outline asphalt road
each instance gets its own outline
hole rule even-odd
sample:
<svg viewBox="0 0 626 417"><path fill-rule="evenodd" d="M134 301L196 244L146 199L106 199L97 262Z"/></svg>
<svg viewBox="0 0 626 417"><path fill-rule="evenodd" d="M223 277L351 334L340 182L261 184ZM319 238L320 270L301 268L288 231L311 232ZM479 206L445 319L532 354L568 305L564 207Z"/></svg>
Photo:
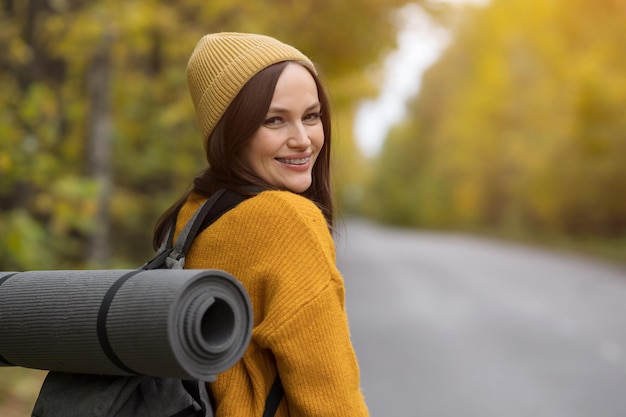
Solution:
<svg viewBox="0 0 626 417"><path fill-rule="evenodd" d="M626 269L563 254L452 234L427 233L385 228L361 221L346 220L337 242L338 264L346 283L346 300L354 346L361 366L362 386L372 417L626 417Z"/></svg>

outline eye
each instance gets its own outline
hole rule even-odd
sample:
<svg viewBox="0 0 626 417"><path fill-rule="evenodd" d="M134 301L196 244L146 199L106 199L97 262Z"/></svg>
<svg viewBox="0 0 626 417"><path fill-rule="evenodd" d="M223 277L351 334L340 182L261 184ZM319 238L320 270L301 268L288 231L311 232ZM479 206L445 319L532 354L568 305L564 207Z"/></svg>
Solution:
<svg viewBox="0 0 626 417"><path fill-rule="evenodd" d="M320 112L317 112L308 114L303 118L304 122L311 124L311 123L315 123L319 120L321 119L322 114L321 110Z"/></svg>
<svg viewBox="0 0 626 417"><path fill-rule="evenodd" d="M280 117L271 117L267 119L262 123L266 126L278 126L282 124L283 123L283 119Z"/></svg>

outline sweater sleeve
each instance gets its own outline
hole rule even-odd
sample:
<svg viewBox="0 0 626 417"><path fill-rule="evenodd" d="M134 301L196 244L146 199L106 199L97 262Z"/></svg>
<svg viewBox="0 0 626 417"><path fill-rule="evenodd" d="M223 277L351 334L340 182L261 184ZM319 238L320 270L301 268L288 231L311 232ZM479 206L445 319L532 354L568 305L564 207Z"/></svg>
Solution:
<svg viewBox="0 0 626 417"><path fill-rule="evenodd" d="M287 199L279 214L272 213L272 221L284 224L272 224L281 232L276 239L280 249L274 264L276 268L270 276L277 277L266 284L269 288L266 293L266 317L256 330L260 341L274 354L284 388L290 416L367 416L367 410L360 389L359 369L350 338L348 321L344 306L344 287L343 280L335 264L334 244L322 213L309 201L299 196L282 195Z"/></svg>
<svg viewBox="0 0 626 417"><path fill-rule="evenodd" d="M269 344L276 358L279 372L285 389L290 416L366 416L367 412L360 390L358 366L351 345L346 317L338 301L336 289L328 287L313 300L301 309L298 314L270 337Z"/></svg>

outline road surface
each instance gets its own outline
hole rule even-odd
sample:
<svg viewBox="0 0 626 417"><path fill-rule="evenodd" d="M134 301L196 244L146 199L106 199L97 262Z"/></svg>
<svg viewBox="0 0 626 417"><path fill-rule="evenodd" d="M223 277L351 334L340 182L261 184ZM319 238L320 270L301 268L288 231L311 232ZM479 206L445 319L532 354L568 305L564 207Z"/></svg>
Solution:
<svg viewBox="0 0 626 417"><path fill-rule="evenodd" d="M428 233L386 228L358 220L346 220L337 240L338 264L346 283L346 302L354 345L361 367L363 391L372 417L626 417L626 269L568 255L453 234Z"/></svg>

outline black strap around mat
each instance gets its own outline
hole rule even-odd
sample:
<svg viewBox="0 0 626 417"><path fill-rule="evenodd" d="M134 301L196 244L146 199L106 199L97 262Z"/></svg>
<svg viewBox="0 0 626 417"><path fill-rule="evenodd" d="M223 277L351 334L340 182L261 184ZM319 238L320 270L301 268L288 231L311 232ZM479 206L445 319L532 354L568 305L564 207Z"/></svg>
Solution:
<svg viewBox="0 0 626 417"><path fill-rule="evenodd" d="M12 272L14 273L10 273L0 278L0 285L1 285L8 280L8 279L17 274L17 272Z"/></svg>
<svg viewBox="0 0 626 417"><path fill-rule="evenodd" d="M17 274L17 272L13 272L15 273L10 273L0 278L0 285L1 285L8 280L8 279ZM1 352L0 354L0 363L9 364L7 365L15 366L14 364L2 356Z"/></svg>
<svg viewBox="0 0 626 417"><path fill-rule="evenodd" d="M117 355L111 346L106 327L108 313L112 302L117 292L125 282L140 272L142 270L134 270L123 275L116 280L107 291L100 306L97 317L97 334L100 345L107 358L120 369L127 373L134 375L140 375L140 374L126 365Z"/></svg>
<svg viewBox="0 0 626 417"><path fill-rule="evenodd" d="M11 366L17 366L5 358L0 354L0 364L4 363L5 364Z"/></svg>

